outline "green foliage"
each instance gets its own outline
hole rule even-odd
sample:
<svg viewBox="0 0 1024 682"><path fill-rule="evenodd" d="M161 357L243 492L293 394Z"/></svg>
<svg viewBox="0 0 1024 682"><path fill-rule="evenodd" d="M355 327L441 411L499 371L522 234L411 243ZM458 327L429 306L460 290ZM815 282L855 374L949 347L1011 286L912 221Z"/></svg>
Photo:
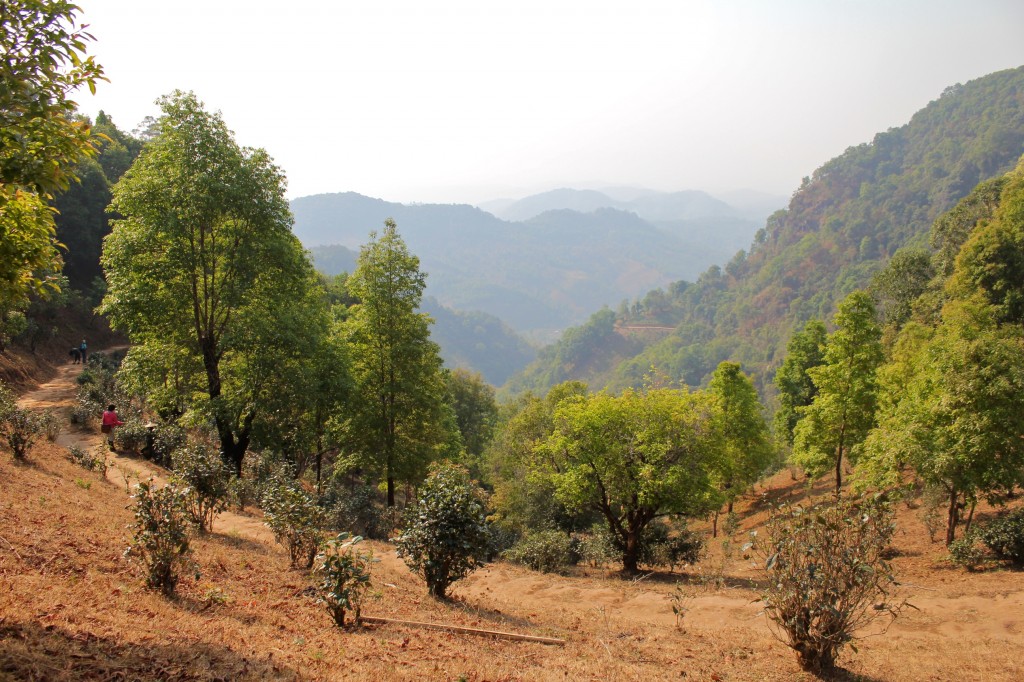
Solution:
<svg viewBox="0 0 1024 682"><path fill-rule="evenodd" d="M133 416L124 420L124 424L116 428L113 435L116 447L123 452L135 454L141 454L147 442L148 431L145 427L145 423L141 418Z"/></svg>
<svg viewBox="0 0 1024 682"><path fill-rule="evenodd" d="M555 411L553 433L537 445L529 476L553 483L555 496L570 508L591 508L602 515L622 556L625 571L637 572L644 530L655 518L672 515L701 516L718 506L723 500L712 479L720 465L713 418L713 402L708 395L668 389L653 389L643 392L628 390L616 398L605 393L562 400Z"/></svg>
<svg viewBox="0 0 1024 682"><path fill-rule="evenodd" d="M528 534L522 538L511 548L502 553L503 559L526 566L533 570L548 573L558 573L577 562L578 557L574 555L572 538L561 530L541 530Z"/></svg>
<svg viewBox="0 0 1024 682"><path fill-rule="evenodd" d="M295 567L311 568L323 542L322 530L326 525L326 515L314 496L302 489L298 483L290 482L270 489L263 498L264 520L274 534L277 541L287 547L291 565Z"/></svg>
<svg viewBox="0 0 1024 682"><path fill-rule="evenodd" d="M881 317L888 326L898 329L910 319L914 303L926 290L935 273L931 252L925 249L903 248L895 253L885 268L876 273L872 278L869 290L879 304Z"/></svg>
<svg viewBox="0 0 1024 682"><path fill-rule="evenodd" d="M343 486L330 490L333 501L331 507L334 527L348 530L363 537L374 539L385 540L389 538L392 528L388 515L381 503L376 489L371 486L363 484L355 484L350 486Z"/></svg>
<svg viewBox="0 0 1024 682"><path fill-rule="evenodd" d="M1009 561L1018 566L1024 565L1024 507L992 520L983 526L977 534L978 539L983 543L1000 559Z"/></svg>
<svg viewBox="0 0 1024 682"><path fill-rule="evenodd" d="M793 433L801 413L801 409L810 405L817 394L817 389L807 371L824 363L824 352L827 342L827 333L824 323L816 319L807 321L802 330L793 335L787 346L785 359L775 375L775 384L779 398L779 407L774 416L775 435L791 447L793 443Z"/></svg>
<svg viewBox="0 0 1024 682"><path fill-rule="evenodd" d="M897 582L882 555L894 533L893 512L878 502L839 500L808 509L784 506L775 510L768 521L766 544L760 549L765 555L768 580L762 597L766 613L774 625L781 640L795 650L802 669L817 674L830 672L841 649L855 637L855 633L874 620L885 615L895 619L904 604L895 602L891 591Z"/></svg>
<svg viewBox="0 0 1024 682"><path fill-rule="evenodd" d="M50 276L59 270L61 261L55 236L52 209L45 203L55 191L67 188L76 177L73 168L80 159L95 152L89 126L75 115L76 105L68 96L83 86L94 92L97 80L103 80L102 69L86 51L86 43L93 39L76 20L80 9L69 1L13 0L0 4L0 46L4 55L4 68L0 80L0 318L10 310L23 305L28 292L44 292L56 285Z"/></svg>
<svg viewBox="0 0 1024 682"><path fill-rule="evenodd" d="M664 566L673 572L676 567L697 564L706 554L706 542L700 535L684 527L672 533L665 524L653 524L646 529L642 543L640 563L648 567Z"/></svg>
<svg viewBox="0 0 1024 682"><path fill-rule="evenodd" d="M478 459L492 439L498 412L494 388L485 382L480 374L461 369L456 369L445 375L456 420L467 454L474 460Z"/></svg>
<svg viewBox="0 0 1024 682"><path fill-rule="evenodd" d="M100 308L115 329L125 332L133 344L126 367L141 393L162 393L158 409L170 417L179 405L214 423L222 451L239 475L256 421L267 416L264 407L295 375L288 369L311 357L330 324L315 276L293 232L281 173L263 150L239 147L220 115L208 113L194 95L177 92L162 98L158 132L113 189L112 210L121 216L105 241L102 260L108 287Z"/></svg>
<svg viewBox="0 0 1024 682"><path fill-rule="evenodd" d="M173 482L185 490L187 497L187 507L193 521L201 531L211 531L214 517L226 508L231 476L231 472L217 451L203 444L193 443L173 451Z"/></svg>
<svg viewBox="0 0 1024 682"><path fill-rule="evenodd" d="M135 501L134 510L133 539L125 555L137 558L145 567L148 573L147 585L169 596L173 594L182 571L192 566L190 538L193 528L188 510L188 492L172 485L156 488L151 481L147 483L140 482L135 488L132 496Z"/></svg>
<svg viewBox="0 0 1024 682"><path fill-rule="evenodd" d="M947 548L949 553L949 560L955 565L970 571L974 571L984 560L984 553L978 545L977 537L972 533L968 533L963 537L950 542Z"/></svg>
<svg viewBox="0 0 1024 682"><path fill-rule="evenodd" d="M616 548L611 535L606 525L596 524L586 533L578 536L577 550L580 556L580 560L595 568L616 560L620 557L620 553Z"/></svg>
<svg viewBox="0 0 1024 682"><path fill-rule="evenodd" d="M796 427L792 461L812 476L819 476L831 466L835 470L837 495L841 489L843 457L855 461L858 447L874 425L877 396L876 372L883 359L880 329L875 320L875 310L872 300L865 292L858 291L850 294L841 304L835 318L836 331L829 336L822 365L807 370L818 392L810 406L804 409L804 415Z"/></svg>
<svg viewBox="0 0 1024 682"><path fill-rule="evenodd" d="M715 475L731 509L733 501L751 485L778 465L779 459L771 440L761 404L753 384L747 376L742 373L739 363L723 362L716 368L707 390L714 402L713 413L721 452L717 470Z"/></svg>
<svg viewBox="0 0 1024 682"><path fill-rule="evenodd" d="M40 430L45 436L48 441L55 442L61 431L61 420L57 412L51 409L40 412L37 416Z"/></svg>
<svg viewBox="0 0 1024 682"><path fill-rule="evenodd" d="M24 460L28 452L36 441L43 428L42 424L38 416L31 410L15 407L7 411L6 417L0 425L0 432L16 460Z"/></svg>
<svg viewBox="0 0 1024 682"><path fill-rule="evenodd" d="M339 627L346 627L345 618L347 611L354 615L354 624L359 625L362 603L371 588L371 565L379 560L374 558L372 552L358 550L357 545L363 538L343 532L325 544L322 551L315 559L314 577L318 580L316 586L318 603L324 605Z"/></svg>
<svg viewBox="0 0 1024 682"><path fill-rule="evenodd" d="M395 481L414 483L422 479L430 462L445 456L455 456L459 450L459 434L446 392L438 346L429 339L429 318L417 311L425 284L425 275L419 271L419 259L408 251L393 221L388 220L380 237L373 233L370 242L361 249L357 268L348 279L348 289L361 302L350 309L346 327L352 350L355 389L354 412L346 424L344 438L348 448L363 466L379 472L387 485L387 505L393 508Z"/></svg>
<svg viewBox="0 0 1024 682"><path fill-rule="evenodd" d="M92 452L78 445L72 445L68 447L68 459L73 463L85 469L98 472L101 477L105 476L108 465L106 458L106 451L102 448L98 448Z"/></svg>
<svg viewBox="0 0 1024 682"><path fill-rule="evenodd" d="M483 558L489 553L490 541L480 491L470 480L465 470L451 463L441 463L435 467L420 488L416 504L407 508L404 531L397 541L397 552L413 571L424 576L430 595L444 599L451 584L461 579L483 564Z"/></svg>

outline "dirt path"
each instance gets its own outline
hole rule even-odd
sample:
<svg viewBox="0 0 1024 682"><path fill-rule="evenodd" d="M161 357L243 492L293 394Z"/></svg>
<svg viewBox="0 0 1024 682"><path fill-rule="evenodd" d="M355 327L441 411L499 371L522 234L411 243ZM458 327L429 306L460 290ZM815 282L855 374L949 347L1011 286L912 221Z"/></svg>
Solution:
<svg viewBox="0 0 1024 682"><path fill-rule="evenodd" d="M65 425L69 424L68 414L74 403L77 390L76 379L82 369L82 365L66 364L59 368L57 375L36 389L25 394L19 400L19 406L36 410L54 409L61 413ZM128 486L135 481L153 479L159 483L166 483L169 471L149 461L108 452L107 480L127 491ZM226 510L217 516L213 525L213 531L220 534L237 535L271 545L276 544L272 534L260 520ZM106 449L105 439L101 433L65 426L57 439L57 444L66 447L74 445L90 450Z"/></svg>
<svg viewBox="0 0 1024 682"><path fill-rule="evenodd" d="M896 621L885 637L901 641L907 646L942 647L953 641L1024 640L1024 578L1020 572L975 575L917 566L915 584L906 594L918 610L912 610ZM666 626L674 624L671 595L674 586L664 583L610 581L600 578L565 577L536 573L494 562L453 587L453 593L471 603L485 603L494 608L513 608L541 611L580 607L584 603L597 614L605 613L640 622ZM753 592L745 589L706 590L693 586L686 601L685 623L705 629L738 628L764 632L765 620ZM74 403L77 376L82 366L66 364L55 377L24 396L18 404L33 409L57 409L66 414ZM226 511L215 519L214 533L235 535L274 546L272 534L258 519ZM148 461L111 454L107 479L125 490L127 477L166 479L168 472ZM57 441L64 446L75 444L89 449L106 447L101 433L66 428ZM378 551L378 557L393 570L406 571L404 564L392 551ZM756 577L756 573L740 569L730 571L734 578L738 570L746 577Z"/></svg>

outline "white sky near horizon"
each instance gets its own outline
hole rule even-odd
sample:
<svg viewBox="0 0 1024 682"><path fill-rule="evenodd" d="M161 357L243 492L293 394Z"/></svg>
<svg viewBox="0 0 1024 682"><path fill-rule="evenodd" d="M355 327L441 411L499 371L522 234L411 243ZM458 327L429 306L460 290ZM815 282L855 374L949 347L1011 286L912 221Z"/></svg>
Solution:
<svg viewBox="0 0 1024 682"><path fill-rule="evenodd" d="M76 98L85 114L105 110L123 130L133 130L145 116L160 114L153 100L176 89L193 90L210 110L219 110L241 144L265 148L289 178L289 198L324 192L352 191L397 202L476 202L563 187L637 186L666 191L752 189L788 196L820 164L879 132L903 124L947 86L1024 64L1024 3L1019 0L613 0L337 0L248 0L77 0L96 40L88 46L110 78L94 96L80 92Z"/></svg>

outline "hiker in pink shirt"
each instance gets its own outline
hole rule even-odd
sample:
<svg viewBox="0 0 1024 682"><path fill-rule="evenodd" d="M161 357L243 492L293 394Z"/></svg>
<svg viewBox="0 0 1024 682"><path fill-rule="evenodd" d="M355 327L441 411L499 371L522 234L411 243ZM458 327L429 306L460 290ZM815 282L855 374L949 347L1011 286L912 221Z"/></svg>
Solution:
<svg viewBox="0 0 1024 682"><path fill-rule="evenodd" d="M113 435L115 427L122 425L123 423L119 418L115 410L115 405L111 404L107 408L102 415L101 431L107 435L108 446L114 451L114 444Z"/></svg>

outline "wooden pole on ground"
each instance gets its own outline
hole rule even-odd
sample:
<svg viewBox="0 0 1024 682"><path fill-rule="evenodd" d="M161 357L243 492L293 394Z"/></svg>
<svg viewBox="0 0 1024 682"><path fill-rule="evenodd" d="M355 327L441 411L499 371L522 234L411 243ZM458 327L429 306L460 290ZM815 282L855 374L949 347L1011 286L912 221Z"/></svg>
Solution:
<svg viewBox="0 0 1024 682"><path fill-rule="evenodd" d="M489 630L442 624L377 617L361 616L359 620L369 623L403 625L450 632L493 637L510 640L534 642L543 644L565 646L566 640L561 639Z"/></svg>

